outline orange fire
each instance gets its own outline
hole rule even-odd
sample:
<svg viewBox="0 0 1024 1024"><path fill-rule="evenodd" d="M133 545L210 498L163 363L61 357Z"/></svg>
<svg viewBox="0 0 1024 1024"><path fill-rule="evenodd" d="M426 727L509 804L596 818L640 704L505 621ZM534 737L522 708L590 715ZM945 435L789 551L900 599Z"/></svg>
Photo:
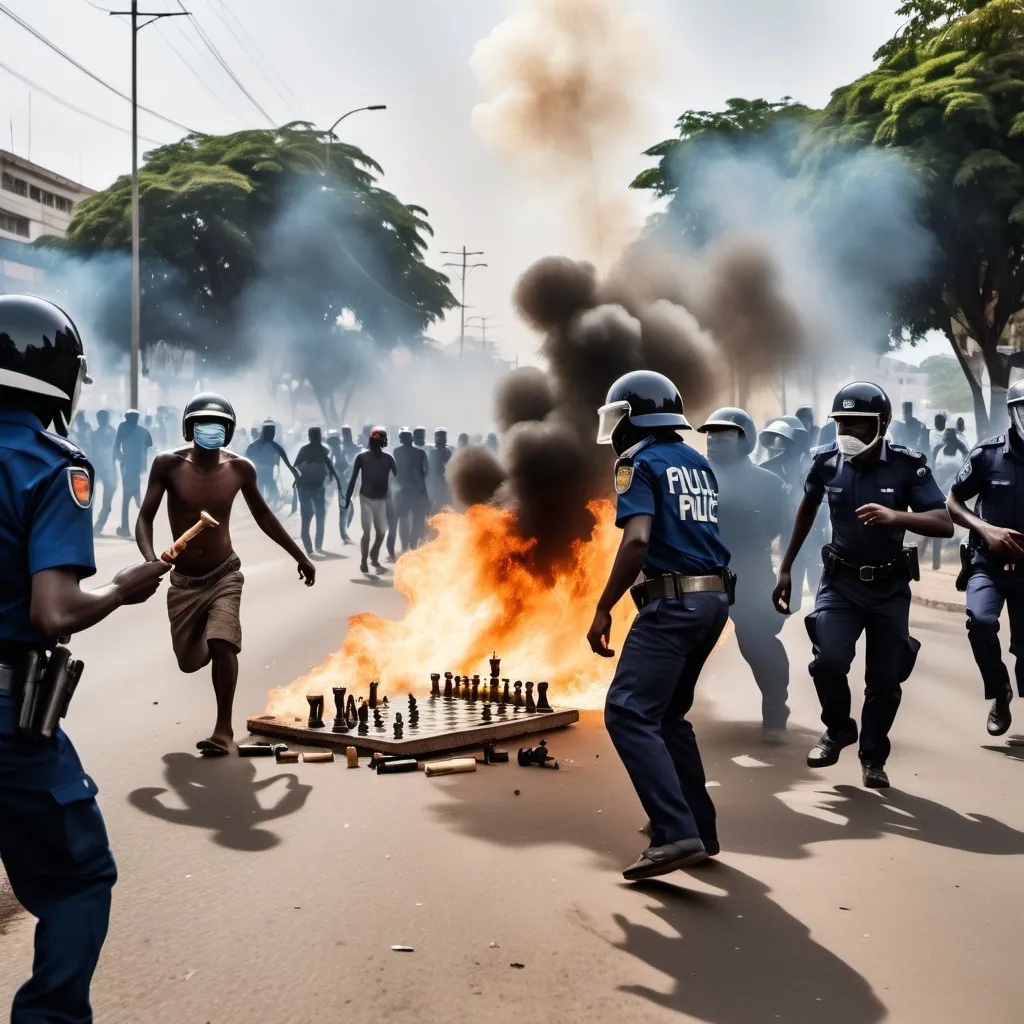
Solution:
<svg viewBox="0 0 1024 1024"><path fill-rule="evenodd" d="M591 539L575 544L565 565L547 577L530 570L528 554L532 543L516 535L512 511L476 505L465 514L445 511L431 521L438 538L403 556L396 565L395 586L408 602L407 614L398 622L367 614L353 616L340 651L286 688L270 691L267 714L308 714L306 693L331 693L331 687L345 686L357 694L366 694L370 680L380 680L382 693L425 692L433 672L489 676L488 660L494 650L502 660L502 675L517 680L550 681L550 699L553 705L600 709L617 660L600 658L591 651L585 638L599 597L607 579L620 538L611 504L600 500L590 506L597 521ZM628 595L614 610L611 646L618 653L636 611Z"/></svg>

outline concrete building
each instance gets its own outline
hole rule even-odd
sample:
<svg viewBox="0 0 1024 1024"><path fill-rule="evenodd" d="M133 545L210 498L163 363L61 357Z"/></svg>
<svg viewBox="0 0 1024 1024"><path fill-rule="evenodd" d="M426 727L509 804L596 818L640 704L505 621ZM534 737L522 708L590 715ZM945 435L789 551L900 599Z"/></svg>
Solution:
<svg viewBox="0 0 1024 1024"><path fill-rule="evenodd" d="M91 189L0 148L0 238L29 243L44 235L65 235L75 207L78 202L95 193Z"/></svg>

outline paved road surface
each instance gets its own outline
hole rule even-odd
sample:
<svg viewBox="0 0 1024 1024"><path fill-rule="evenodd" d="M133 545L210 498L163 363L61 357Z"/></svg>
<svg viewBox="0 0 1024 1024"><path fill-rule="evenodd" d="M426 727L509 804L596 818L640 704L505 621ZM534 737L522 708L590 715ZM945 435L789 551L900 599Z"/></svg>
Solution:
<svg viewBox="0 0 1024 1024"><path fill-rule="evenodd" d="M1017 947L1024 902L1020 883L1024 850L1024 748L986 749L985 712L959 616L915 605L912 627L924 646L894 734L893 789L883 796L862 790L853 754L829 772L812 773L802 760L818 730L803 624L788 622L783 635L794 661L794 745L773 751L759 744L754 684L731 641L706 672L696 719L720 812L723 856L705 868L632 888L618 874L642 847L641 812L595 714L550 741L564 768L558 773L502 766L444 780L345 770L344 765L279 767L264 760L197 760L192 745L212 727L212 700L206 673L185 678L175 668L161 596L144 608L125 610L74 643L90 667L68 727L96 780L120 869L110 936L93 988L98 1021L108 1024L313 1024L317 1022L576 1022L591 1021L828 1024L1019 1022L1023 992ZM338 647L347 615L356 611L401 612L395 591L361 581L353 557L324 564L315 590L302 589L288 561L248 522L239 524L237 546L247 565L239 715L261 710L265 692ZM0 894L0 1001L6 1004L30 963L32 919L8 908ZM102 579L135 556L132 546L106 539L99 547Z"/></svg>

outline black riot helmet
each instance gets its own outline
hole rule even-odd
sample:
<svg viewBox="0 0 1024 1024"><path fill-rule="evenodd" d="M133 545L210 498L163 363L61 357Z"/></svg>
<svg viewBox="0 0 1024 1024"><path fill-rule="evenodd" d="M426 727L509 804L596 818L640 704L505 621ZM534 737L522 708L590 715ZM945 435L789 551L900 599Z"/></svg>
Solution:
<svg viewBox="0 0 1024 1024"><path fill-rule="evenodd" d="M439 427L434 430L434 443L436 448L443 448L447 447L447 428Z"/></svg>
<svg viewBox="0 0 1024 1024"><path fill-rule="evenodd" d="M221 395L211 392L203 392L193 396L185 406L182 421L182 432L185 440L191 443L194 439L194 427L197 422L217 422L224 424L226 432L224 446L231 444L236 424L236 415L230 402Z"/></svg>
<svg viewBox="0 0 1024 1024"><path fill-rule="evenodd" d="M268 419L262 423L260 439L266 442L271 442L275 440L276 432L276 425L273 421Z"/></svg>
<svg viewBox="0 0 1024 1024"><path fill-rule="evenodd" d="M836 394L829 418L834 420L851 417L868 416L877 417L879 422L879 436L884 435L890 424L892 417L892 407L888 396L878 385L868 382L858 381L845 386Z"/></svg>
<svg viewBox="0 0 1024 1024"><path fill-rule="evenodd" d="M82 384L93 383L88 375L82 340L74 323L62 309L47 300L27 295L0 295L0 388L15 391L46 426L66 437L69 425L74 417Z"/></svg>
<svg viewBox="0 0 1024 1024"><path fill-rule="evenodd" d="M349 425L343 425L341 429L341 435L343 443L348 444L352 444L353 440L352 427Z"/></svg>
<svg viewBox="0 0 1024 1024"><path fill-rule="evenodd" d="M756 427L753 420L745 410L735 407L724 407L714 411L697 430L702 433L723 429L738 429L741 435L741 442L738 453L743 456L749 455L754 449L757 439Z"/></svg>
<svg viewBox="0 0 1024 1024"><path fill-rule="evenodd" d="M425 427L421 426L416 426L413 431L413 441L416 446L423 447L426 443L426 437L427 431Z"/></svg>
<svg viewBox="0 0 1024 1024"><path fill-rule="evenodd" d="M631 447L663 428L668 430L691 429L685 417L682 398L674 384L664 375L647 370L629 372L618 379L609 389L605 404L598 410L599 420L597 443L612 445L617 454L622 454Z"/></svg>

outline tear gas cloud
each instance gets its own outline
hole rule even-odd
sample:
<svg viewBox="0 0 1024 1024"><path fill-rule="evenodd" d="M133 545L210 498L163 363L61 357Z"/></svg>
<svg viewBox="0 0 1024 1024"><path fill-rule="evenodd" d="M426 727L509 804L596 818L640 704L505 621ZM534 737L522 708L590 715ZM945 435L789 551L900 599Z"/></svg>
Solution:
<svg viewBox="0 0 1024 1024"><path fill-rule="evenodd" d="M917 184L912 170L893 154L872 150L830 156L827 174L793 171L794 136L780 131L740 144L686 146L677 196L642 237L622 246L618 258L603 276L591 263L557 256L542 258L526 270L515 287L515 303L521 317L541 335L540 350L548 365L546 390L535 371L514 373L497 391L497 417L504 431L501 475L489 463L486 482L475 477L469 451L455 456L456 497L476 500L498 479L489 500L516 507L523 534L537 539L537 551L557 559L569 540L588 535L587 502L609 494L611 455L594 444L597 410L616 377L642 367L665 373L677 384L694 424L719 404L745 403L756 417L778 413L777 377L786 371L827 387L871 365L880 340L888 336L890 300L925 271L934 243L917 218ZM619 150L637 92L629 68L656 64L656 38L621 0L526 0L518 13L478 46L473 62L483 82L499 93L476 111L474 122L483 139L523 167L550 166L560 179L548 187L591 197L594 209L608 209L593 161ZM605 253L592 241L586 252L601 263ZM621 197L626 178L612 190ZM586 203L574 212L586 218Z"/></svg>

